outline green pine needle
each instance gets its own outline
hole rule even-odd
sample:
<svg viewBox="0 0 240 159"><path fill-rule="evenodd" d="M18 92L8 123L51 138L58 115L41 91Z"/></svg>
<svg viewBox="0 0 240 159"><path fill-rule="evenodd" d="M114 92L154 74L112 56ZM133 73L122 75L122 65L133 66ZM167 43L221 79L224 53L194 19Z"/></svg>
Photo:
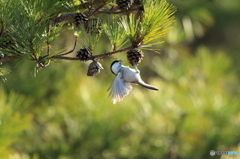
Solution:
<svg viewBox="0 0 240 159"><path fill-rule="evenodd" d="M121 25L121 23L119 23L119 19L118 19L114 17L113 18L112 20L108 19L104 25L103 24L103 28L109 39L111 44L112 44L113 48L113 50L118 49L116 48L120 49L124 46L123 45L127 43L126 34L126 33Z"/></svg>
<svg viewBox="0 0 240 159"><path fill-rule="evenodd" d="M143 17L138 17L137 19L135 14L131 14L127 16L123 16L121 19L121 24L124 29L126 34L131 42L138 42L142 44L140 45L147 45L149 46L159 44L163 42L160 40L171 28L172 23L175 21L173 15L176 11L176 7L170 4L165 0L154 0L150 1L145 0L144 5L144 12Z"/></svg>
<svg viewBox="0 0 240 159"><path fill-rule="evenodd" d="M137 37L138 33L140 29L139 26L140 20L135 18L135 15L133 14L128 15L130 16L124 16L120 18L121 22L120 20L120 25L124 28L125 32L125 33L128 37L128 38L131 42L135 41L135 40Z"/></svg>
<svg viewBox="0 0 240 159"><path fill-rule="evenodd" d="M102 32L102 30L101 30L97 33L94 32L98 29L93 27L93 30L90 30L90 32L87 32L84 26L81 25L80 27L81 33L80 39L82 40L84 47L85 47L91 50L92 51L95 47L98 42L99 42ZM98 23L101 23L99 22L97 22L96 26L98 26Z"/></svg>
<svg viewBox="0 0 240 159"><path fill-rule="evenodd" d="M18 1L10 0L5 2L5 1L1 3L1 7L3 7L1 18L3 18L4 24L4 29L5 27L4 33L7 37L11 37L11 39L14 43L14 48L11 52L19 55L24 57L33 58L37 58L41 55L44 45L45 47L46 42L50 42L54 40L56 36L58 36L60 32L60 27L53 26L53 21L50 19L55 16L56 11L61 7L60 2L56 0L50 1L40 1L30 0L27 2L23 0ZM8 48L9 52L11 50Z"/></svg>
<svg viewBox="0 0 240 159"><path fill-rule="evenodd" d="M0 68L0 76L3 76L10 73L10 70L4 68Z"/></svg>
<svg viewBox="0 0 240 159"><path fill-rule="evenodd" d="M143 42L146 46L146 44L150 45L154 45L158 44L162 42L162 41L158 39L162 38L166 33L168 33L171 28L171 26L175 20L174 19L173 15L176 11L176 7L170 4L165 0L157 0L149 1L145 0L144 5L144 15L142 25L142 30Z"/></svg>
<svg viewBox="0 0 240 159"><path fill-rule="evenodd" d="M1 78L4 82L8 79L4 78L4 75L6 75L10 73L11 71L5 68L0 68L0 76Z"/></svg>
<svg viewBox="0 0 240 159"><path fill-rule="evenodd" d="M94 35L86 33L84 30L81 37L80 37L82 40L84 47L89 48L91 50L93 50L98 42L101 36L100 34L94 34Z"/></svg>

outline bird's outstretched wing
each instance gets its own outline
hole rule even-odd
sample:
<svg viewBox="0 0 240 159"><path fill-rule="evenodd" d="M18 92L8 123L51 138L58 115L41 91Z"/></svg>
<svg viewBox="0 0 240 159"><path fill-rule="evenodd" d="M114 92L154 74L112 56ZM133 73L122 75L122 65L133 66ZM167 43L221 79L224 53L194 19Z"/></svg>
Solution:
<svg viewBox="0 0 240 159"><path fill-rule="evenodd" d="M132 86L129 84L124 82L122 78L122 74L120 71L114 79L111 86L110 86L108 90L110 90L110 92L108 98L109 96L115 105L116 103L117 102L118 102L122 100L125 96L129 94L129 93L132 89Z"/></svg>

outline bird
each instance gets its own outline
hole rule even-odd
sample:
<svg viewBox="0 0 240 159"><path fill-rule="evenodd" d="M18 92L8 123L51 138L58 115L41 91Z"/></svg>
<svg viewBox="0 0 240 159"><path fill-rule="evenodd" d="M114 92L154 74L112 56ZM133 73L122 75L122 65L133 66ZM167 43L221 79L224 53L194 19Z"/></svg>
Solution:
<svg viewBox="0 0 240 159"><path fill-rule="evenodd" d="M136 84L149 89L154 90L159 90L158 88L145 83L142 79L140 75L140 71L135 67L135 69L133 69L127 66L122 65L122 60L117 60L113 61L110 67L111 72L116 76L113 81L111 85L108 89L110 92L108 97L112 100L114 104L121 101L127 95L128 95L132 88L131 84Z"/></svg>

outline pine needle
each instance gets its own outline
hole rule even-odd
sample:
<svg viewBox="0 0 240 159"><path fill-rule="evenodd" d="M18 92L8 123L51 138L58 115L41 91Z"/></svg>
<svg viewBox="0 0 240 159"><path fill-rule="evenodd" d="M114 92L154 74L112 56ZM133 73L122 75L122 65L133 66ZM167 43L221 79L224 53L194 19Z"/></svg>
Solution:
<svg viewBox="0 0 240 159"><path fill-rule="evenodd" d="M149 1L145 0L144 5L145 6L144 11L145 16L144 14L142 25L142 30L143 42L145 45L148 44L154 45L162 43L163 42L159 39L161 38L167 33L168 33L171 28L172 23L175 21L173 15L176 11L176 7L170 4L165 0L157 0Z"/></svg>
<svg viewBox="0 0 240 159"><path fill-rule="evenodd" d="M113 50L118 49L116 48L120 49L124 46L123 45L127 43L128 42L126 38L126 32L125 32L123 27L121 23L120 23L118 18L114 17L112 18L114 19L109 19L105 22L107 23L103 25L103 28L109 39L111 44L112 44L113 48Z"/></svg>

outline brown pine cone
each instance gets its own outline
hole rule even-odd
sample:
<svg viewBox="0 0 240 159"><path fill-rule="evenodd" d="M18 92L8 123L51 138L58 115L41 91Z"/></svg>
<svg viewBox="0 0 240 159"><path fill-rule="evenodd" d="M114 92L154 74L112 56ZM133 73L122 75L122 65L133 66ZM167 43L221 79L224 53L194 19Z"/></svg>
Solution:
<svg viewBox="0 0 240 159"><path fill-rule="evenodd" d="M87 48L83 48L79 49L79 51L77 53L76 58L77 56L80 60L81 61L87 61L91 58L92 54Z"/></svg>
<svg viewBox="0 0 240 159"><path fill-rule="evenodd" d="M91 19L87 19L89 20L85 22L84 26L87 33L92 34L99 34L101 32L102 28L101 22L99 18L89 18Z"/></svg>
<svg viewBox="0 0 240 159"><path fill-rule="evenodd" d="M86 17L87 16L81 13L76 13L74 18L75 20L75 25L78 26L82 24L87 22L88 20L88 18Z"/></svg>
<svg viewBox="0 0 240 159"><path fill-rule="evenodd" d="M116 3L118 4L119 8L128 10L131 6L133 4L133 0L117 0Z"/></svg>
<svg viewBox="0 0 240 159"><path fill-rule="evenodd" d="M98 62L97 61L93 61L89 66L88 69L87 76L94 76L100 73L100 69L103 69L102 65Z"/></svg>
<svg viewBox="0 0 240 159"><path fill-rule="evenodd" d="M144 55L142 51L138 49L131 49L133 50L129 50L127 53L127 57L129 64L132 64L130 65L134 66L138 65L141 61L143 59Z"/></svg>

